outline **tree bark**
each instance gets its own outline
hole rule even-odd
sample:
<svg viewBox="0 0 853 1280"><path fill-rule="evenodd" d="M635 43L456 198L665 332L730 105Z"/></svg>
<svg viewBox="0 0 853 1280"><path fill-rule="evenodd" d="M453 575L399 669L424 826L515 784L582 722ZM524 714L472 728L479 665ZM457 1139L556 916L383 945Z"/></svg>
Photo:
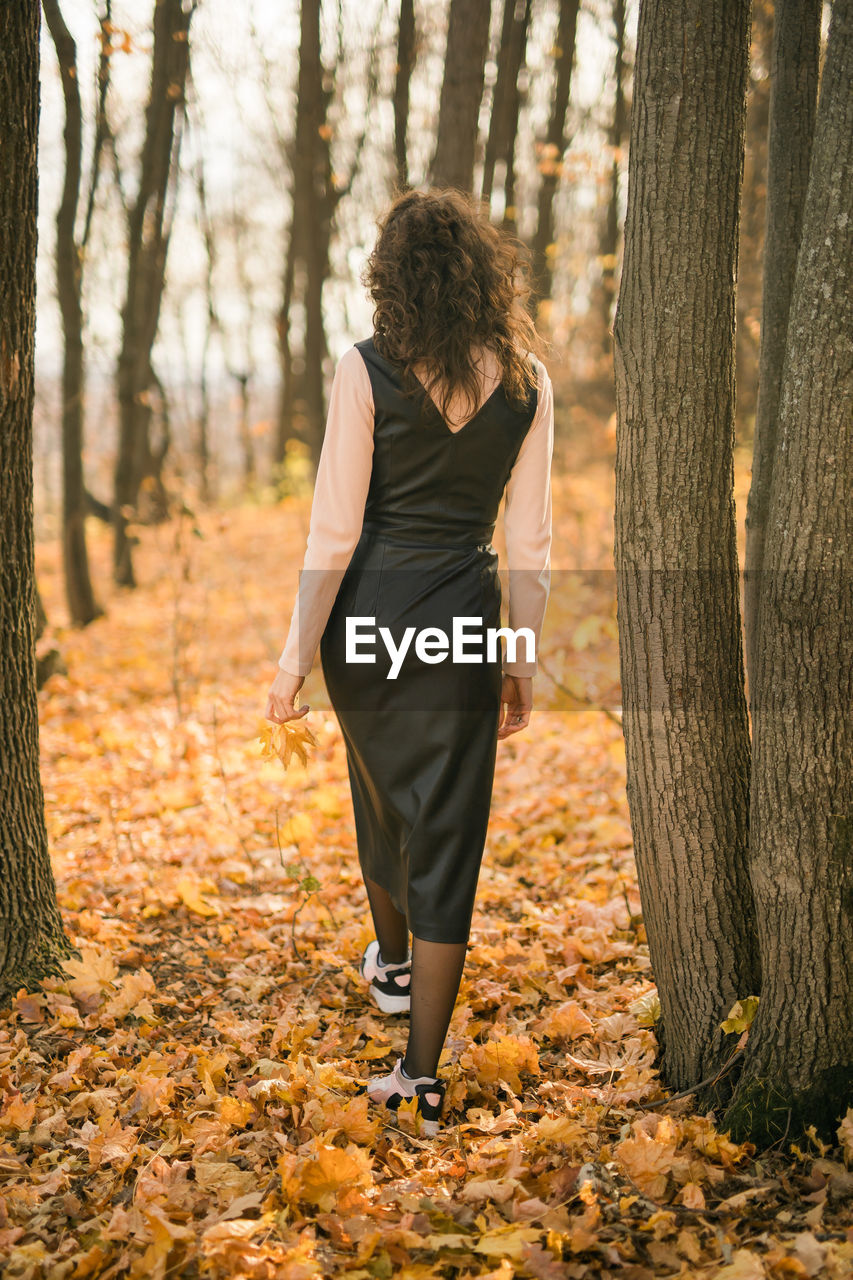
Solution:
<svg viewBox="0 0 853 1280"><path fill-rule="evenodd" d="M34 394L35 275L37 232L37 159L39 96L39 0L19 0L0 6L0 113L4 131L0 159L0 291L4 302L0 317L0 632L0 1005L5 1005L19 988L32 986L45 975L61 973L61 961L73 952L60 918L48 848L40 774L35 659L35 594L32 461L32 423Z"/></svg>
<svg viewBox="0 0 853 1280"><path fill-rule="evenodd" d="M822 0L776 0L773 34L768 158L768 179L758 394L754 436L752 476L746 514L746 554L744 580L744 613L748 680L751 700L756 677L757 647L760 641L757 624L770 490L773 475L783 360L808 181L817 102Z"/></svg>
<svg viewBox="0 0 853 1280"><path fill-rule="evenodd" d="M62 317L64 346L63 361L62 447L63 451L63 498L62 537L64 572L69 615L74 626L86 626L103 612L95 598L90 575L85 530L87 507L83 466L84 394L85 383L82 302L82 253L75 232L80 190L82 159L82 115L78 81L75 43L64 21L57 0L43 0L44 15L57 53L65 102L65 174L62 198L57 215L55 260L58 298Z"/></svg>
<svg viewBox="0 0 853 1280"><path fill-rule="evenodd" d="M415 65L417 44L414 0L401 0L398 30L397 57L393 102L394 110L394 136L396 171L396 182L398 190L403 191L409 188L407 141L411 76Z"/></svg>
<svg viewBox="0 0 853 1280"><path fill-rule="evenodd" d="M504 190L505 203L504 224L508 229L515 224L514 191L514 159L521 99L519 80L524 62L532 4L530 0L505 0L496 79L483 167L482 200L491 203L496 165L502 163L505 167Z"/></svg>
<svg viewBox="0 0 853 1280"><path fill-rule="evenodd" d="M276 458L279 463L283 463L286 455L288 437L293 433L294 423L295 394L291 329L291 315L295 278L295 254L294 220L292 216L286 251L282 293L282 303L277 319L277 332L281 380L278 401L276 444ZM294 209L296 201L294 193Z"/></svg>
<svg viewBox="0 0 853 1280"><path fill-rule="evenodd" d="M554 200L563 170L563 159L569 142L565 134L575 47L579 0L560 0L560 4L555 61L555 84L550 117L545 142L539 146L539 166L541 177L538 199L537 226L533 241L533 280L536 300L540 302L550 297L552 292L555 230Z"/></svg>
<svg viewBox="0 0 853 1280"><path fill-rule="evenodd" d="M728 1050L719 1026L736 1000L756 992L759 978L747 857L750 755L744 691L733 492L735 288L749 28L749 0L689 0L678 8L641 0L632 116L624 265L614 327L617 402L616 527L617 596L628 797L646 928L662 1011L663 1071L669 1085L686 1089L718 1070Z"/></svg>
<svg viewBox="0 0 853 1280"><path fill-rule="evenodd" d="M188 35L194 4L184 10L183 0L155 0L153 21L154 43L145 136L141 154L139 188L128 218L129 241L126 298L122 313L122 339L117 371L117 395L119 407L119 442L115 473L114 519L115 523L114 571L117 584L135 586L130 542L126 533L128 508L135 508L143 479L151 477L158 482L162 459L151 451L149 436L151 417L151 394L155 381L150 357L158 328L170 231L167 209L169 190L176 173L180 134L176 126L183 104L189 57Z"/></svg>
<svg viewBox="0 0 853 1280"><path fill-rule="evenodd" d="M813 1125L830 1136L853 1101L853 615L853 227L853 0L834 0L787 332L759 606L760 643L756 646L751 871L756 903L764 982L735 1099L725 1119L735 1132L764 1145Z"/></svg>
<svg viewBox="0 0 853 1280"><path fill-rule="evenodd" d="M430 175L431 185L441 188L456 188L468 193L472 192L480 106L482 101L491 9L491 0L451 0L443 80L440 100L437 144Z"/></svg>
<svg viewBox="0 0 853 1280"><path fill-rule="evenodd" d="M302 432L317 462L322 443L325 415L323 363L327 352L322 302L325 281L329 272L329 251L334 204L331 199L332 177L330 142L331 131L327 123L328 107L334 91L325 82L320 39L320 0L302 0L294 179L294 203L292 233L295 238L296 262L302 267L304 316L303 365L294 387L294 409L302 421Z"/></svg>
<svg viewBox="0 0 853 1280"><path fill-rule="evenodd" d="M751 44L745 132L745 151L741 198L739 238L739 272L737 289L735 373L737 391L736 406L736 424L743 424L744 433L752 435L759 376L760 321L764 238L766 218L767 152L769 114L774 0L753 0L751 24Z"/></svg>

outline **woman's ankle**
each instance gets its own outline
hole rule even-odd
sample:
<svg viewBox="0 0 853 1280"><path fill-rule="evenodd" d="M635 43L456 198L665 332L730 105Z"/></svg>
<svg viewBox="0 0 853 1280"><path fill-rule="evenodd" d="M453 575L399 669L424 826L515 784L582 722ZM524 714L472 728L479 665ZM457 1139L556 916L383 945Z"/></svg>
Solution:
<svg viewBox="0 0 853 1280"><path fill-rule="evenodd" d="M415 1082L423 1080L429 1080L431 1081L439 1079L436 1074L423 1072L418 1074L411 1073L406 1067L404 1059L401 1063L400 1070L403 1078L410 1082Z"/></svg>

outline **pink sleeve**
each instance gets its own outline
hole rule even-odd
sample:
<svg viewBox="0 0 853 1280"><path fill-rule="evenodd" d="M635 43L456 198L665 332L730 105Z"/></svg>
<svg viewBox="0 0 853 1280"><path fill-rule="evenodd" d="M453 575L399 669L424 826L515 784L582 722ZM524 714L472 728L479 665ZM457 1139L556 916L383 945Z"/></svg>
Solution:
<svg viewBox="0 0 853 1280"><path fill-rule="evenodd" d="M552 531L552 509L550 475L554 434L554 409L552 384L544 365L540 361L537 410L515 462L506 489L504 524L509 576L509 627L514 630L526 626L534 632L537 653L550 586L550 554ZM521 661L527 650L522 636L518 645L519 661L504 661L504 673L520 676L534 676L537 662Z"/></svg>
<svg viewBox="0 0 853 1280"><path fill-rule="evenodd" d="M316 478L305 557L287 639L278 666L291 675L304 676L310 672L317 649L343 577L361 533L372 468L374 407L369 373L358 349L352 346L337 364L331 390L325 432Z"/></svg>

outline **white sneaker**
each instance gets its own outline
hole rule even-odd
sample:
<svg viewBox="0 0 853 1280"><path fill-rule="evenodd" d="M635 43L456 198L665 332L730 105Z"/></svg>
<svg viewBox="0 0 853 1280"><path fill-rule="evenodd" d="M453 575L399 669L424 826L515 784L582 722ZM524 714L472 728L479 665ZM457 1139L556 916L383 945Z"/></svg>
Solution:
<svg viewBox="0 0 853 1280"><path fill-rule="evenodd" d="M417 1110L422 1120L422 1130L425 1136L436 1136L439 1132L439 1123L445 1096L446 1084L444 1080L431 1077L421 1077L411 1080L402 1073L402 1058L398 1058L392 1072L384 1076L371 1078L366 1085L366 1091L371 1101L382 1104L395 1111L404 1100L417 1098Z"/></svg>
<svg viewBox="0 0 853 1280"><path fill-rule="evenodd" d="M376 1004L384 1013L401 1013L410 1011L411 953L410 948L406 962L383 964L381 960L378 941L374 940L366 947L361 961L360 972L369 983L369 991Z"/></svg>

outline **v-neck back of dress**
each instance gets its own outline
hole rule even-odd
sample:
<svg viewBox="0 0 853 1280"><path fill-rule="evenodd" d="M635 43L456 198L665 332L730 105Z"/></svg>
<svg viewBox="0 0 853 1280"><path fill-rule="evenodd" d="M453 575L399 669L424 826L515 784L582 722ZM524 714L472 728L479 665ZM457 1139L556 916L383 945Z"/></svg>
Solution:
<svg viewBox="0 0 853 1280"><path fill-rule="evenodd" d="M485 390L483 396L474 412L470 414L464 421L452 424L447 418L427 385L428 380L416 374L424 400L451 433L455 434L464 429L484 411L489 402L500 391L500 376L493 376L486 380L487 384L494 383L490 390ZM451 398L451 404L458 403L463 398L461 394ZM499 375L499 368L494 371ZM496 366L496 359L492 357Z"/></svg>
<svg viewBox="0 0 853 1280"><path fill-rule="evenodd" d="M365 362L370 378L374 404L374 447L371 479L365 511L365 526L387 536L436 543L459 542L465 544L490 543L505 485L536 411L537 393L535 382L522 406L512 406L500 382L466 421L455 428L448 425L423 383L411 394L405 393L400 369L377 352L372 337L355 344Z"/></svg>

